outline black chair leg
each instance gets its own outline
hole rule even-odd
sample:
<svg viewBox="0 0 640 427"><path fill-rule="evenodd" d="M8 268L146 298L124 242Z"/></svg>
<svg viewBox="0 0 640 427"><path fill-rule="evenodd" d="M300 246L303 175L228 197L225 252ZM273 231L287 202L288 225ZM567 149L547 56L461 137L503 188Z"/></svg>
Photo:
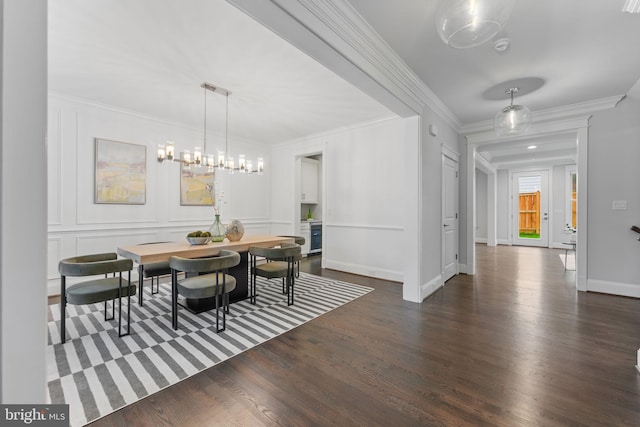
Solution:
<svg viewBox="0 0 640 427"><path fill-rule="evenodd" d="M159 276L155 276L155 291L154 288L154 276L152 276L151 279L151 294L154 295L158 293L159 291Z"/></svg>
<svg viewBox="0 0 640 427"><path fill-rule="evenodd" d="M139 280L138 289L138 302L140 306L143 306L143 296L144 270L144 265L140 264L138 267Z"/></svg>
<svg viewBox="0 0 640 427"><path fill-rule="evenodd" d="M121 336L129 335L130 333L130 329L131 297L131 282L130 271L129 271L127 292L127 333Z"/></svg>
<svg viewBox="0 0 640 427"><path fill-rule="evenodd" d="M118 299L119 310L118 325L118 333L119 337L123 337L121 325L122 321L122 299L121 294L119 294Z"/></svg>
<svg viewBox="0 0 640 427"><path fill-rule="evenodd" d="M229 314L230 312L230 306L229 297L229 293L226 293L225 296L224 300L226 305L226 313Z"/></svg>
<svg viewBox="0 0 640 427"><path fill-rule="evenodd" d="M289 305L293 305L294 303L294 290L295 278L292 274L291 278L290 291L290 296L291 304Z"/></svg>
<svg viewBox="0 0 640 427"><path fill-rule="evenodd" d="M293 270L287 277L286 282L287 280L287 302L288 306L293 305L294 301L293 300L293 285L294 275Z"/></svg>
<svg viewBox="0 0 640 427"><path fill-rule="evenodd" d="M256 257L253 255L251 255L250 266L250 282L249 284L250 288L249 293L250 291L250 303L255 306L256 303L257 290L256 287L257 287L255 270L256 266Z"/></svg>
<svg viewBox="0 0 640 427"><path fill-rule="evenodd" d="M289 306L294 304L294 293L295 271L295 263L290 260L289 265L287 271L287 275L286 279L287 285L287 302Z"/></svg>
<svg viewBox="0 0 640 427"><path fill-rule="evenodd" d="M118 333L119 337L123 337L130 334L130 304L131 300L130 295L131 292L130 287L131 286L130 279L130 272L129 272L127 292L127 326L126 333L122 333L122 295L123 291L122 284L122 274L120 271L119 283L118 304L119 308L118 329ZM113 303L115 311L115 300Z"/></svg>
<svg viewBox="0 0 640 427"><path fill-rule="evenodd" d="M222 293L218 293L218 283L215 288L216 320L216 332L218 333L223 332L226 328L226 312L224 304L225 285L223 282L222 289ZM222 324L222 328L219 327L219 310L221 301L222 303L222 315L223 319Z"/></svg>
<svg viewBox="0 0 640 427"><path fill-rule="evenodd" d="M112 313L110 317L107 317L108 309L108 301L104 301L104 319L105 321L114 320L115 318L115 299L111 301L112 303Z"/></svg>
<svg viewBox="0 0 640 427"><path fill-rule="evenodd" d="M229 307L225 307L225 293L223 293L220 297L222 304L222 331L225 331L226 329L226 316L228 308Z"/></svg>
<svg viewBox="0 0 640 427"><path fill-rule="evenodd" d="M64 344L66 340L66 284L66 280L65 276L61 276L61 293L60 312L61 316L60 329L61 343Z"/></svg>
<svg viewBox="0 0 640 427"><path fill-rule="evenodd" d="M178 327L178 316L177 309L178 311L177 296L177 275L176 270L172 270L172 326L175 331Z"/></svg>

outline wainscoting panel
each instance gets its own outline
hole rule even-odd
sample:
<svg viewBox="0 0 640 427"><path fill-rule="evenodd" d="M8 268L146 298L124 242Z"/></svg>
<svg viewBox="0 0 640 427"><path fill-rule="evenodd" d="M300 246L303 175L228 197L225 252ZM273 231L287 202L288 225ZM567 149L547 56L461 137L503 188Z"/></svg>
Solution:
<svg viewBox="0 0 640 427"><path fill-rule="evenodd" d="M401 227L366 225L331 224L325 224L325 231L323 235L323 256L326 267L367 276L402 282L404 277L404 270L405 261L403 255L405 249L403 245L403 237L404 231Z"/></svg>

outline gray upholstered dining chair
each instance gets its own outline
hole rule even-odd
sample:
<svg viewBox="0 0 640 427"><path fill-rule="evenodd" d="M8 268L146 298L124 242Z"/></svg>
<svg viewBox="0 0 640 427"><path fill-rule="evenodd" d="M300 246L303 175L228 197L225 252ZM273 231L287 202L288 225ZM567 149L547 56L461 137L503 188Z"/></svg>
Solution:
<svg viewBox="0 0 640 427"><path fill-rule="evenodd" d="M143 292L144 279L150 278L151 291L151 295L156 295L159 291L159 287L160 277L165 276L169 276L171 273L171 269L169 265L169 261L162 261L158 262L150 263L142 265L139 265L139 273L142 277L139 281L138 300L139 305L142 306L144 293ZM149 245L161 243L168 243L166 242L146 242L139 245ZM154 287L154 281L155 283L155 290Z"/></svg>
<svg viewBox="0 0 640 427"><path fill-rule="evenodd" d="M279 237L284 237L293 238L295 243L302 247L305 244L306 240L303 236L287 235L284 235ZM300 268L300 262L302 259L302 253L300 253L300 254L296 256L296 278L299 278Z"/></svg>
<svg viewBox="0 0 640 427"><path fill-rule="evenodd" d="M143 278L150 278L151 291L151 295L156 295L159 291L159 285L160 277L167 276L171 274L171 269L168 261L162 261L153 263L145 264L143 270ZM142 298L143 297L139 296L140 301L140 305L142 305ZM142 294L142 287L140 290L140 294ZM154 287L154 280L155 282L155 290Z"/></svg>
<svg viewBox="0 0 640 427"><path fill-rule="evenodd" d="M176 256L172 256L169 261L172 272L172 326L175 331L178 327L178 304L178 294L188 299L197 299L214 298L216 311L216 332L223 332L226 328L226 315L229 311L229 295L236 287L236 279L227 273L228 269L239 264L241 259L240 255L233 251L221 250L218 256L213 257L189 259ZM219 327L219 308L222 304L222 328ZM177 278L178 272L184 272L187 277L181 280Z"/></svg>
<svg viewBox="0 0 640 427"><path fill-rule="evenodd" d="M117 259L117 253L102 253L68 258L60 261L58 267L61 277L60 304L61 312L60 331L62 344L66 341L66 304L83 305L104 302L104 313L105 321L115 319L115 299L118 299L118 332L119 338L130 334L130 297L136 293L136 286L130 283L133 261L129 259ZM67 277L98 276L102 275L105 277L94 278L71 285L67 289L66 282ZM122 333L122 299L127 296L127 326L126 333ZM107 317L107 301L112 301L112 317ZM121 275L126 271L128 275L126 279Z"/></svg>
<svg viewBox="0 0 640 427"><path fill-rule="evenodd" d="M300 245L293 243L284 243L279 247L268 248L253 246L249 248L249 253L251 258L250 265L250 272L251 276L250 285L250 303L255 305L257 296L256 287L257 275L268 279L277 278L282 278L283 292L287 294L287 301L288 305L294 305L295 266L296 258L300 255L301 251ZM267 262L261 263L257 262L258 257L266 258Z"/></svg>

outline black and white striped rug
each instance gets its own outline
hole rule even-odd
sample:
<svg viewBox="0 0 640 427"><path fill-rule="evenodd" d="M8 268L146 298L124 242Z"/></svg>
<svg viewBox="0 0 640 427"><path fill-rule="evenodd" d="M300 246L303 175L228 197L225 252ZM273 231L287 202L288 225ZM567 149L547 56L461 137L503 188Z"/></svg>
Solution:
<svg viewBox="0 0 640 427"><path fill-rule="evenodd" d="M292 329L323 314L370 292L371 288L301 273L296 282L295 305L288 306L279 280L258 280L258 300L255 306L245 300L231 305L231 313L227 316L226 331L217 334L215 330L215 311L194 315L181 308L179 312L179 329L175 332L171 327L171 301L169 284L160 285L160 294L146 296L143 308L137 304L137 297L131 300L131 335L119 339L117 331L117 309L116 320L104 322L102 303L82 306L67 305L67 342L60 344L60 305L49 306L51 320L48 324L49 345L47 349L48 391L51 403L69 403L71 425L83 425L108 414Z"/></svg>

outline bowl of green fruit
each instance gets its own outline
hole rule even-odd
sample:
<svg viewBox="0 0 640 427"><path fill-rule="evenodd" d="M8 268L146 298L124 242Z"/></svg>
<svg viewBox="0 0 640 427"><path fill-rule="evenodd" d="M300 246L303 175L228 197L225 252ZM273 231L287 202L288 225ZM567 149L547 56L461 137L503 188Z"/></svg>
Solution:
<svg viewBox="0 0 640 427"><path fill-rule="evenodd" d="M186 237L187 241L192 245L204 245L209 243L211 239L211 235L208 231L204 232L199 230L189 233Z"/></svg>

